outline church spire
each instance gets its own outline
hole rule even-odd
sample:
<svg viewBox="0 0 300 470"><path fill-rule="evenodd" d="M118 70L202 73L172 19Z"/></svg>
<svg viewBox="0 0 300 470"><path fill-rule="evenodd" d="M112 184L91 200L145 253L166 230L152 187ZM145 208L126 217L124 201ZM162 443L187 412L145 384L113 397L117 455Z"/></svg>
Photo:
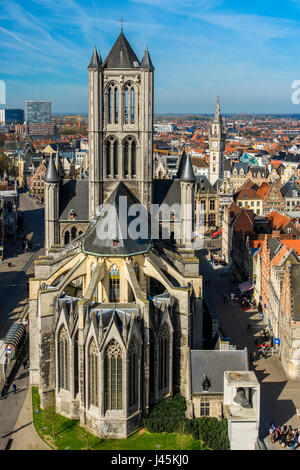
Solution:
<svg viewBox="0 0 300 470"><path fill-rule="evenodd" d="M214 122L218 123L222 122L222 118L220 108L220 100L218 95L217 100L215 114L214 118Z"/></svg>

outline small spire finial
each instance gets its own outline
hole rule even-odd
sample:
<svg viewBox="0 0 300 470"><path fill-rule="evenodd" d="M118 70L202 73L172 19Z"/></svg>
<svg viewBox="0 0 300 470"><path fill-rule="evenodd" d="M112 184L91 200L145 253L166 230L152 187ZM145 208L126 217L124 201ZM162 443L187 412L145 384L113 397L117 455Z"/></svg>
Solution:
<svg viewBox="0 0 300 470"><path fill-rule="evenodd" d="M123 28L124 20L122 14L120 19L121 27L121 32L123 32Z"/></svg>

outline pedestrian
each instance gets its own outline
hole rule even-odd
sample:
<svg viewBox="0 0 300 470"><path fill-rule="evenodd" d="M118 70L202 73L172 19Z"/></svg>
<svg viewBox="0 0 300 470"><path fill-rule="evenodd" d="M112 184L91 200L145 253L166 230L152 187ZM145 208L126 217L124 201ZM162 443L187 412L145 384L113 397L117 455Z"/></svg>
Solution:
<svg viewBox="0 0 300 470"><path fill-rule="evenodd" d="M16 390L17 388L16 384L13 384L13 393L16 394Z"/></svg>
<svg viewBox="0 0 300 470"><path fill-rule="evenodd" d="M295 445L298 449L299 443L299 434L298 429L295 429Z"/></svg>
<svg viewBox="0 0 300 470"><path fill-rule="evenodd" d="M300 407L297 407L296 410L297 418L300 418Z"/></svg>

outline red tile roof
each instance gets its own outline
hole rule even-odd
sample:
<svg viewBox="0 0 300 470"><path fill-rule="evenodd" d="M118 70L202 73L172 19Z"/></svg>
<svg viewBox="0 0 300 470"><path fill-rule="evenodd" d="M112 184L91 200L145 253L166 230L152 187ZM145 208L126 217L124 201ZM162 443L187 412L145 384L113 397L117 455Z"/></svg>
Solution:
<svg viewBox="0 0 300 470"><path fill-rule="evenodd" d="M282 215L274 211L272 211L267 216L270 223L270 227L274 230L280 230L284 228L290 222L290 218Z"/></svg>

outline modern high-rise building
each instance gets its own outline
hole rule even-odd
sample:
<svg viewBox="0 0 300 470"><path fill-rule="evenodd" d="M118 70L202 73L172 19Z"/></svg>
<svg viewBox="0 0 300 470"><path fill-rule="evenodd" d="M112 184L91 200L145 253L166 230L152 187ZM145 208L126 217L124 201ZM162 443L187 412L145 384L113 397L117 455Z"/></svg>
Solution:
<svg viewBox="0 0 300 470"><path fill-rule="evenodd" d="M51 101L43 100L26 100L25 103L25 120L27 124L34 123L51 123Z"/></svg>
<svg viewBox="0 0 300 470"><path fill-rule="evenodd" d="M23 124L24 122L24 110L22 109L4 109L0 111L0 122L4 124Z"/></svg>

